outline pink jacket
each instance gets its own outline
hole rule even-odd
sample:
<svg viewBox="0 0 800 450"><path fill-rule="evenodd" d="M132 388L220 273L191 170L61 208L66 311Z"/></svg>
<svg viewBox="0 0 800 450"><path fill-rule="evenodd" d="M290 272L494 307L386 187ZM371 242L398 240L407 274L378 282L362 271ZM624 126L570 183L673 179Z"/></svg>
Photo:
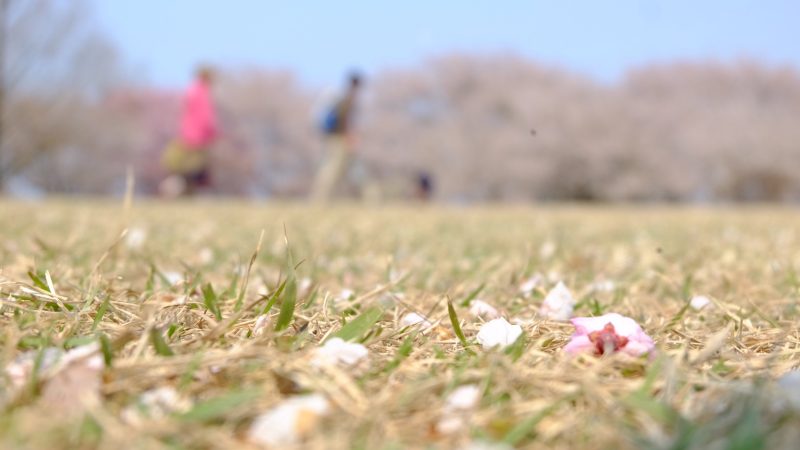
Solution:
<svg viewBox="0 0 800 450"><path fill-rule="evenodd" d="M185 96L183 105L183 109L180 126L180 138L183 144L192 149L201 149L207 147L214 141L217 136L217 126L216 117L209 87L208 84L198 80L190 87Z"/></svg>

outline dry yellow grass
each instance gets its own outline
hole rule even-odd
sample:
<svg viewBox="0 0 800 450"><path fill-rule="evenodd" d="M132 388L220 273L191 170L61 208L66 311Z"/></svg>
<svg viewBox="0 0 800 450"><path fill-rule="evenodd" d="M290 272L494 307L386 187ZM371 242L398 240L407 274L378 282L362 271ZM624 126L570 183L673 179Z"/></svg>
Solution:
<svg viewBox="0 0 800 450"><path fill-rule="evenodd" d="M332 413L319 418L304 417L300 426L303 448L464 448L478 442L505 442L517 448L791 448L799 436L800 414L788 402L792 392L774 382L800 363L798 321L800 213L774 208L676 209L572 206L457 208L406 206L317 208L300 205L263 205L238 202L135 203L131 209L113 202L56 200L39 203L0 202L0 280L2 365L7 367L23 354L40 355L46 347L67 349L99 341L107 363L93 397L73 395L90 376L79 373L33 376L15 390L8 376L1 383L0 445L5 448L248 448L248 428L255 417L298 392L324 394ZM573 331L571 324L546 320L537 314L543 295L562 279L577 298L576 315L587 316L613 311L635 318L657 343L658 352L650 358L570 356L561 350ZM313 367L312 351L347 322L377 309L380 315L354 338L369 349L368 365L357 369ZM523 324L523 338L505 352L481 350L473 340L483 320L470 316L464 300L474 294ZM464 414L464 427L448 435L438 428L449 392L466 383L481 387L479 405ZM142 395L159 387L173 387L181 398L159 412L142 406ZM400 327L401 317L415 311L437 324L429 330ZM468 344L466 350L455 334L446 307L451 299ZM536 273L544 280L530 296L520 294L519 285ZM687 304L694 294L711 297L711 305L697 312ZM269 304L269 325L256 335L252 329ZM288 313L285 330L275 331L281 309ZM350 299L339 298L343 289L353 290ZM250 266L263 229L261 246Z"/></svg>

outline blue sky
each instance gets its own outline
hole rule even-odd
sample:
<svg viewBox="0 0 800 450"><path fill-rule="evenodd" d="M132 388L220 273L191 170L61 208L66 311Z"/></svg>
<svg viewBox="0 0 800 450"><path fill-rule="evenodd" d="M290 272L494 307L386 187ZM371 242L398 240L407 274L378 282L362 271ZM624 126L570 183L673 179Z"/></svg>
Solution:
<svg viewBox="0 0 800 450"><path fill-rule="evenodd" d="M490 1L486 0L322 1L220 0L94 0L97 18L135 67L141 68L149 80L159 85L176 86L185 83L197 61L234 66L262 66L292 70L305 82L316 86L337 83L346 69L357 66L371 73L389 67L401 67L421 63L426 57L452 51L480 52L511 51L547 64L560 66L610 82L632 67L652 62L710 58L729 61L741 57L760 59L772 64L791 64L800 68L800 0L612 0Z"/></svg>

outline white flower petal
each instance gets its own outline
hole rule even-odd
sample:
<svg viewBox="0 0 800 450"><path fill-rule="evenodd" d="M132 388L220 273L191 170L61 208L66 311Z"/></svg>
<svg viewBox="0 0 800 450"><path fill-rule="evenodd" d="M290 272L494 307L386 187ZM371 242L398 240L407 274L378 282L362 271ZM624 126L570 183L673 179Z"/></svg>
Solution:
<svg viewBox="0 0 800 450"><path fill-rule="evenodd" d="M613 281L609 280L599 280L601 281L596 281L592 283L589 287L591 291L598 292L612 292L616 289L616 285Z"/></svg>
<svg viewBox="0 0 800 450"><path fill-rule="evenodd" d="M255 418L248 432L248 437L252 442L274 447L297 444L304 435L311 431L313 424L308 424L309 420L314 422L319 418L329 413L330 407L326 398L318 393L304 396L298 396L288 399L261 415Z"/></svg>
<svg viewBox="0 0 800 450"><path fill-rule="evenodd" d="M179 284L184 281L183 277L179 272L173 271L168 271L163 273L164 276L170 285L174 286Z"/></svg>
<svg viewBox="0 0 800 450"><path fill-rule="evenodd" d="M323 346L316 349L313 356L311 364L316 367L327 367L331 366L352 367L357 365L368 357L368 349L364 346L360 344L347 342L340 338L336 337L328 340Z"/></svg>
<svg viewBox="0 0 800 450"><path fill-rule="evenodd" d="M778 386L781 392L780 393L783 400L794 412L800 412L800 370L796 369L785 373L778 381Z"/></svg>
<svg viewBox="0 0 800 450"><path fill-rule="evenodd" d="M537 273L532 276L525 281L520 286L519 290L522 295L527 296L531 294L543 281L542 275Z"/></svg>
<svg viewBox="0 0 800 450"><path fill-rule="evenodd" d="M146 239L146 233L144 229L135 227L129 229L126 235L125 240L126 246L130 249L137 249L141 248Z"/></svg>
<svg viewBox="0 0 800 450"><path fill-rule="evenodd" d="M500 442L474 441L470 443L465 447L462 447L462 450L513 450L513 447L508 444Z"/></svg>
<svg viewBox="0 0 800 450"><path fill-rule="evenodd" d="M451 410L469 410L474 408L480 399L481 391L477 385L472 384L460 386L451 392L446 399L445 408Z"/></svg>
<svg viewBox="0 0 800 450"><path fill-rule="evenodd" d="M570 319L572 315L574 306L576 302L568 288L560 281L554 288L550 290L544 300L539 312L545 317L554 320L566 321Z"/></svg>
<svg viewBox="0 0 800 450"><path fill-rule="evenodd" d="M420 325L424 328L430 328L433 324L423 316L413 312L409 313L402 317L399 324L401 328L409 327L411 326Z"/></svg>
<svg viewBox="0 0 800 450"><path fill-rule="evenodd" d="M470 302L470 313L475 317L480 317L486 319L494 319L500 317L497 309L482 300L477 299Z"/></svg>
<svg viewBox="0 0 800 450"><path fill-rule="evenodd" d="M203 247L198 254L199 262L203 265L207 265L214 261L214 254L212 250L207 247Z"/></svg>
<svg viewBox="0 0 800 450"><path fill-rule="evenodd" d="M258 316L254 324L253 329L253 335L258 336L263 335L270 322L270 316L266 314L263 314Z"/></svg>
<svg viewBox="0 0 800 450"><path fill-rule="evenodd" d="M708 306L711 302L709 298L705 296L700 295L698 296L694 296L690 301L690 306L695 310L700 310Z"/></svg>
<svg viewBox="0 0 800 450"><path fill-rule="evenodd" d="M541 245L539 254L541 259L545 260L550 258L556 253L557 247L556 243L552 241L546 241Z"/></svg>
<svg viewBox="0 0 800 450"><path fill-rule="evenodd" d="M482 345L484 350L488 350L497 347L503 349L514 343L518 339L522 333L522 328L518 325L512 325L503 318L499 318L486 323L480 329L477 335L478 342Z"/></svg>

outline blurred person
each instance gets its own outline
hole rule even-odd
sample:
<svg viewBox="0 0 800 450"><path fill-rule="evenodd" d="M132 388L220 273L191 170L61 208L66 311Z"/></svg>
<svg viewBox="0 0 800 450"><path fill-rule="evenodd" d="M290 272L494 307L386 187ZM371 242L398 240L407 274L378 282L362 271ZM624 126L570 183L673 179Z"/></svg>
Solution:
<svg viewBox="0 0 800 450"><path fill-rule="evenodd" d="M415 196L417 200L425 202L429 201L431 199L433 192L433 179L430 173L426 171L421 171L417 174L416 181L416 189Z"/></svg>
<svg viewBox="0 0 800 450"><path fill-rule="evenodd" d="M354 115L363 80L361 75L357 72L353 72L348 76L346 90L343 96L336 101L325 114L321 128L325 138L326 158L319 170L315 179L311 194L314 201L323 202L330 200L335 190L353 164L357 140L354 128ZM360 170L356 177L355 183L361 185L364 181L364 174ZM361 167L355 164L356 168Z"/></svg>
<svg viewBox="0 0 800 450"><path fill-rule="evenodd" d="M195 194L198 189L210 186L211 178L208 161L210 148L216 140L218 135L216 114L211 91L215 74L211 68L203 66L196 71L195 79L184 95L178 137L169 144L162 158L162 163L170 174L159 187L161 194L170 197Z"/></svg>

